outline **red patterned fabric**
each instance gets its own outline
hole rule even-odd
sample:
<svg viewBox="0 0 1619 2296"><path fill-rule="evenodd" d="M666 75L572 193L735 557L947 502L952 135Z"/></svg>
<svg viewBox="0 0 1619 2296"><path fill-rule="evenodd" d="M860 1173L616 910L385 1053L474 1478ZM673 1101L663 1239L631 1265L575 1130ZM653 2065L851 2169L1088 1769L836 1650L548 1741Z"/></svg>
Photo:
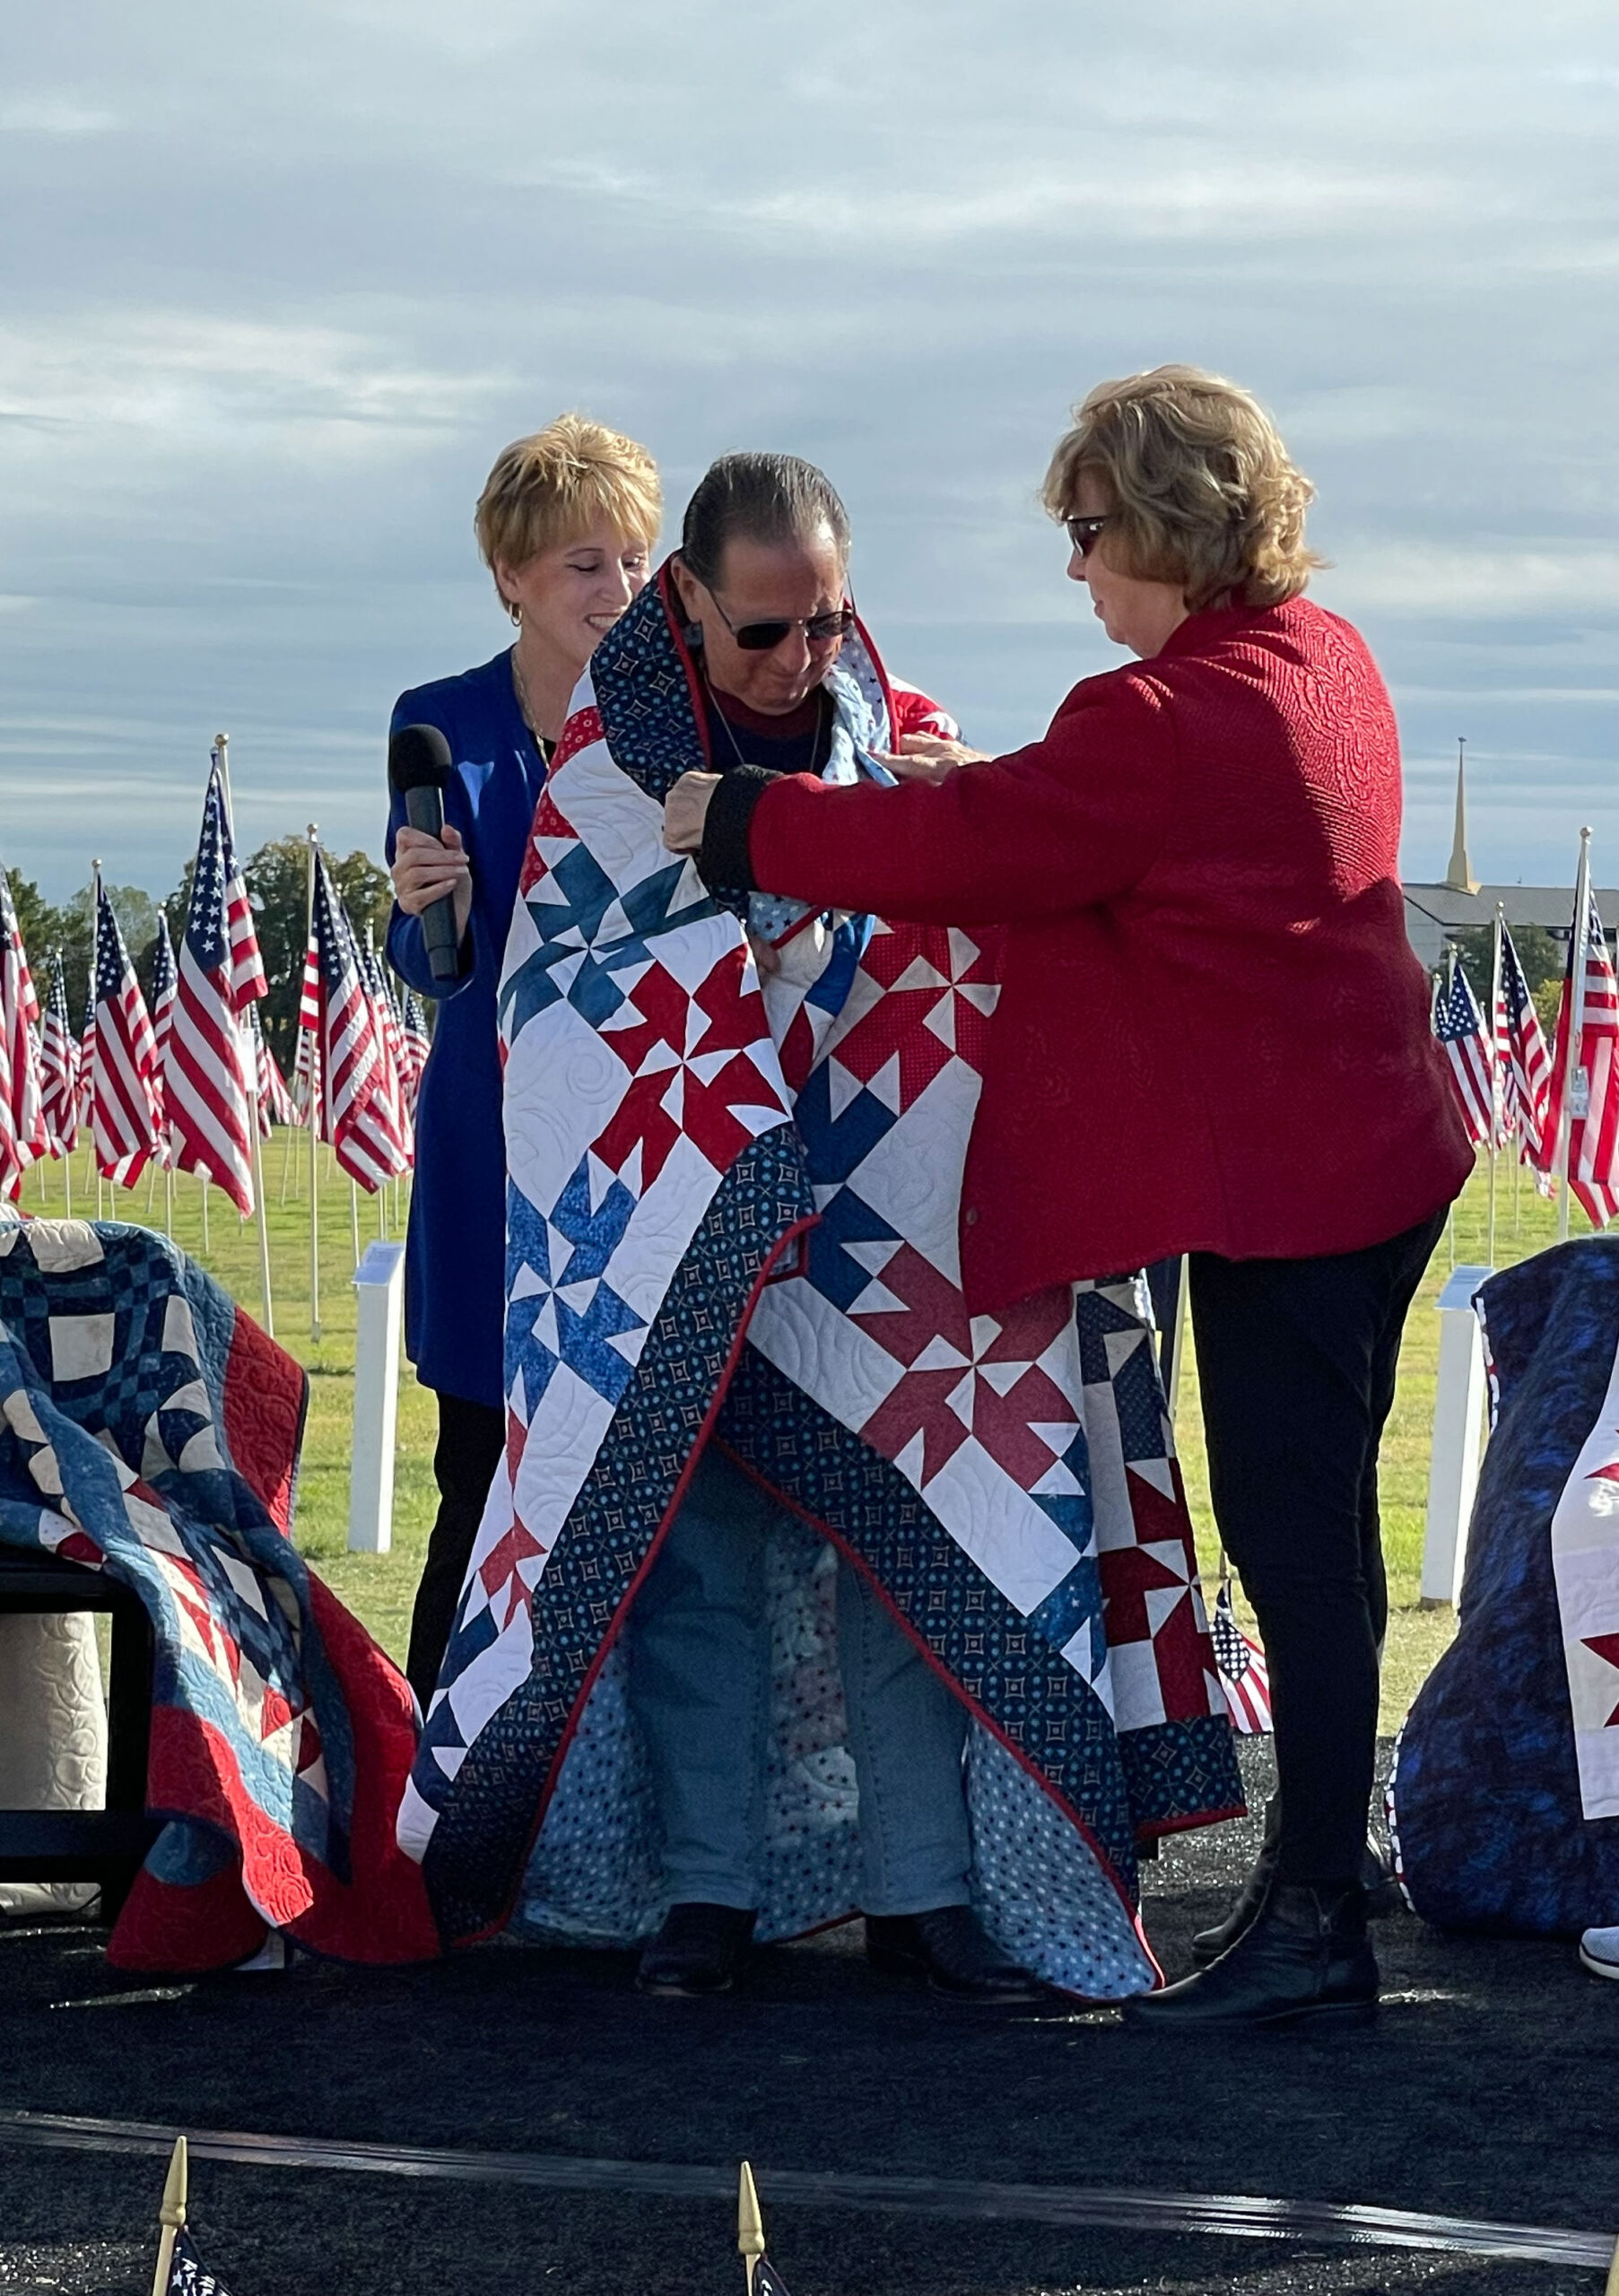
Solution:
<svg viewBox="0 0 1619 2296"><path fill-rule="evenodd" d="M753 816L750 849L757 883L796 899L927 923L1008 926L1002 987L963 1193L962 1264L969 1306L991 1309L1039 1288L1203 1248L1236 1257L1327 1255L1371 1246L1427 1217L1460 1190L1474 1161L1429 1027L1424 976L1406 941L1397 857L1401 806L1398 738L1390 701L1368 649L1350 625L1303 599L1271 610L1221 610L1188 617L1159 656L1085 681L1071 692L1042 742L932 786L831 787L800 776L766 788Z"/></svg>

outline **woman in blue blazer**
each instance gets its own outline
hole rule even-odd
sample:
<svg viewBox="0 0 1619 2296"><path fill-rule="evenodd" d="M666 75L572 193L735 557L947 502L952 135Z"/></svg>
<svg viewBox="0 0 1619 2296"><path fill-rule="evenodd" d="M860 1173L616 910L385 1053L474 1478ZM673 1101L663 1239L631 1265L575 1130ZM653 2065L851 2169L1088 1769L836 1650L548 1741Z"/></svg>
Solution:
<svg viewBox="0 0 1619 2296"><path fill-rule="evenodd" d="M406 1672L424 1711L436 1683L485 1498L504 1439L503 1378L505 1174L495 993L526 845L546 768L579 679L595 646L646 583L662 512L657 466L639 444L572 413L501 453L478 501L475 527L480 550L518 633L516 642L477 668L405 691L395 706L391 728L427 722L444 733L453 757L442 841L407 827L396 798L387 844L396 897L386 944L395 971L422 996L440 1000L417 1111L417 1157L406 1252L405 1344L420 1380L439 1396L439 1432L433 1465L440 1500L413 1614ZM436 982L428 965L421 915L436 899L451 897L461 935L459 978Z"/></svg>

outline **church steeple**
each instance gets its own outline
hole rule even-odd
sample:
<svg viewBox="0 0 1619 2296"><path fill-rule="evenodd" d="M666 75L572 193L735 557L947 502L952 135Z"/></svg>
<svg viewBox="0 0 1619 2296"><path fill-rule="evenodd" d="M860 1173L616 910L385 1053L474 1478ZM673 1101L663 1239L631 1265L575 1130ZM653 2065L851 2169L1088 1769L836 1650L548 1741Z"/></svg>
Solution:
<svg viewBox="0 0 1619 2296"><path fill-rule="evenodd" d="M1465 777L1465 737L1458 737L1458 752L1453 847L1444 882L1449 889L1476 895L1480 888L1477 881L1473 878L1467 847Z"/></svg>

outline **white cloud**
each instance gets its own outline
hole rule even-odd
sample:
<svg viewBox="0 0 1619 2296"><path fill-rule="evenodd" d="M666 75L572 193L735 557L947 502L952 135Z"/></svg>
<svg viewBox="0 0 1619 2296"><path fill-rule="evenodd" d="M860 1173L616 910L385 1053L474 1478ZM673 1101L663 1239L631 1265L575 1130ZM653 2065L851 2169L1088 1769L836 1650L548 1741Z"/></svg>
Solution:
<svg viewBox="0 0 1619 2296"><path fill-rule="evenodd" d="M1533 874L1560 867L1571 809L1600 805L1612 777L1601 701L1619 686L1608 281L1619 257L1612 163L1619 29L1608 0L1364 0L1354 11L1299 9L1295 0L1141 0L1127 12L1056 8L1044 0L876 0L831 22L791 0L283 0L232 15L208 0L81 1L13 30L0 122L0 202L30 223L4 244L7 328L0 342L0 480L8 507L0 570L0 838L30 874L79 883L83 809L118 814L126 874L169 884L191 839L211 732L239 729L238 806L254 836L320 818L345 843L379 831L381 732L394 691L492 652L505 635L469 541L471 502L500 444L577 404L646 438L664 462L672 509L713 452L779 443L824 461L852 507L862 605L990 744L1026 738L1073 677L1113 659L1070 587L1034 491L1069 402L1097 377L1179 356L1238 374L1273 405L1320 491L1313 531L1336 564L1318 594L1361 618L1399 694L1418 820L1428 771L1464 718L1502 773L1480 776L1476 848L1496 833Z"/></svg>

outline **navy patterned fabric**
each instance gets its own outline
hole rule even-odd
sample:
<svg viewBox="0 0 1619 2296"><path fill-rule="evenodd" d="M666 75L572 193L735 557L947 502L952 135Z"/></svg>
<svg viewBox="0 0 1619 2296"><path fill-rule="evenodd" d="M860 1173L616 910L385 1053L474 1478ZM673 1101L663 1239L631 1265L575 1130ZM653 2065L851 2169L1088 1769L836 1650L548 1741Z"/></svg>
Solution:
<svg viewBox="0 0 1619 2296"><path fill-rule="evenodd" d="M480 1731L441 1803L422 1871L441 1930L448 1940L465 1939L502 1921L512 1902L575 1709L666 1516L702 1425L719 1391L734 1339L762 1271L779 1242L811 1210L796 1135L784 1126L744 1149L722 1181L666 1295L596 1463L565 1525L533 1598L535 1663L529 1680ZM456 1725L448 1701L433 1709L422 1742ZM454 1672L463 1657L452 1645L445 1672ZM484 1611L474 1631L490 1631Z"/></svg>
<svg viewBox="0 0 1619 2296"><path fill-rule="evenodd" d="M753 1348L746 1348L715 1430L719 1439L781 1496L826 1526L873 1573L893 1606L998 1735L1062 1798L1103 1853L1127 1889L1136 1887L1135 1825L1113 1723L1091 1687L971 1561L900 1471L817 1406Z"/></svg>
<svg viewBox="0 0 1619 2296"><path fill-rule="evenodd" d="M1480 1295L1499 1412L1481 1473L1469 1535L1457 1635L1419 1692L1400 1737L1389 1799L1403 1883L1416 1912L1446 1928L1565 1936L1619 1919L1619 1820L1583 1818L1550 1533L1553 1513L1604 1401L1619 1341L1619 1239L1593 1238L1548 1251L1492 1279Z"/></svg>

